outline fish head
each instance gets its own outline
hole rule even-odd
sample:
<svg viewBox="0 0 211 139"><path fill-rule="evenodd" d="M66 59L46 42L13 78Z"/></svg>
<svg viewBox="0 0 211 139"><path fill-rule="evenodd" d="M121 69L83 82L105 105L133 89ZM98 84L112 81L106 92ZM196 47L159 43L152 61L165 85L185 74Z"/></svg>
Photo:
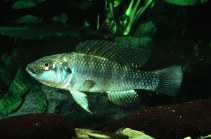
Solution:
<svg viewBox="0 0 211 139"><path fill-rule="evenodd" d="M38 60L27 65L26 70L31 76L40 82L46 85L53 87L62 88L60 87L69 76L71 76L71 70L68 65L67 63L68 55L64 53L65 54L60 54L48 56L42 58Z"/></svg>

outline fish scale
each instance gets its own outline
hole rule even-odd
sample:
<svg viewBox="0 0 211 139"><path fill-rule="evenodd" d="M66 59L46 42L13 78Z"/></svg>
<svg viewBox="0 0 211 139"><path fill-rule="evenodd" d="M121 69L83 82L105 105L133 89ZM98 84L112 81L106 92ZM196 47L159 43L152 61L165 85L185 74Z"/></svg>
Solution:
<svg viewBox="0 0 211 139"><path fill-rule="evenodd" d="M91 91L96 92L101 92L107 90L111 91L115 91L128 90L132 88L137 89L146 89L155 90L157 86L159 79L154 75L157 75L153 72L141 72L137 70L131 69L125 66L122 66L119 64L100 57L93 56L81 54L76 54L75 52L75 57L77 57L73 59L79 59L76 61L81 61L75 63L73 62L71 66L75 67L77 74L76 76L84 78L87 80L94 80L97 82L93 89L91 89ZM108 78L108 82L106 82L106 78ZM86 58L86 61L82 60ZM80 79L75 79L78 80L82 80ZM88 91L90 90L86 90L84 91Z"/></svg>
<svg viewBox="0 0 211 139"><path fill-rule="evenodd" d="M147 50L134 48L111 42L96 40L98 41L87 41L79 44L76 49L76 52L57 54L44 57L26 66L26 71L34 78L44 84L49 86L68 90L77 104L78 104L85 110L91 113L88 102L86 92L103 92L107 93L109 99L115 104L122 106L126 106L138 99L138 96L134 89L142 89L159 92L171 96L175 96L180 86L183 75L181 66L174 66L159 70L151 71L144 71L136 69L142 67L149 58L151 53L151 52Z"/></svg>

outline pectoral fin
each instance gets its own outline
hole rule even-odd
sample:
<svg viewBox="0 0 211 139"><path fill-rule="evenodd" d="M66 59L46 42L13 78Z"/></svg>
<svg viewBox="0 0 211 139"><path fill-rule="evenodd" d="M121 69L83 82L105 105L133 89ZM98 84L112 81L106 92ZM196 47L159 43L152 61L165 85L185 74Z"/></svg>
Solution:
<svg viewBox="0 0 211 139"><path fill-rule="evenodd" d="M133 90L128 90L126 91L111 92L109 91L105 92L108 93L108 97L110 101L111 101L115 104L121 106L126 106L138 100L138 97L137 93Z"/></svg>
<svg viewBox="0 0 211 139"><path fill-rule="evenodd" d="M95 84L95 82L91 80L86 80L81 86L78 90L83 91L89 91Z"/></svg>
<svg viewBox="0 0 211 139"><path fill-rule="evenodd" d="M93 114L89 109L88 100L87 99L87 95L81 92L77 91L72 91L70 92L77 104L79 104L83 109L92 114Z"/></svg>

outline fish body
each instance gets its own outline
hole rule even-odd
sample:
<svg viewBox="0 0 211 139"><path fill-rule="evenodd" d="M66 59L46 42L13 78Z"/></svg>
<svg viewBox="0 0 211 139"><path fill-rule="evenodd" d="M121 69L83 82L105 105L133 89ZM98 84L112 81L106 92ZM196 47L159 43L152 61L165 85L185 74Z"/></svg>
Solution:
<svg viewBox="0 0 211 139"><path fill-rule="evenodd" d="M126 47L122 47L118 44L113 43L104 41L89 41L79 45L76 52L58 54L44 57L32 63L27 66L26 71L33 77L40 82L46 85L62 89L69 90L71 94L77 103L83 108L89 112L91 112L88 107L88 103L86 95L82 92L105 92L108 94L108 98L113 102L118 105L126 105L136 100L137 98L137 93L133 89L143 89L147 90L156 91L169 95L174 96L179 88L180 84L182 80L182 71L180 66L173 66L165 69L153 71L141 71L137 69L138 63L142 64L138 66L141 66L146 62L149 56L149 52L146 50L135 50L134 48ZM125 52L127 50L133 51L133 53Z"/></svg>
<svg viewBox="0 0 211 139"><path fill-rule="evenodd" d="M72 91L77 91L96 92L117 91L121 91L133 89L142 89L153 90L157 87L159 80L158 72L144 72L137 70L135 70L126 66L123 66L117 63L101 57L83 54L73 53L70 54L63 54L71 62L68 66L68 68L71 68L71 75L72 76L66 77L70 79L65 79L63 83L64 85L59 86L59 89L60 88Z"/></svg>

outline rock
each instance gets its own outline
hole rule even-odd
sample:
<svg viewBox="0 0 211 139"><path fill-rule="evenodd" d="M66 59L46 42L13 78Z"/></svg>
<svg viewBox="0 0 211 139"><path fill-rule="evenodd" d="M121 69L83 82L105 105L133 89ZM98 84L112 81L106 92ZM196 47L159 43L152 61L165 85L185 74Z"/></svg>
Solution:
<svg viewBox="0 0 211 139"><path fill-rule="evenodd" d="M29 93L25 95L24 101L21 105L18 110L13 113L9 114L8 117L10 117L20 115L36 113L42 113L46 111L47 109L47 102L45 98L45 94L39 90L33 89L35 90L31 90Z"/></svg>
<svg viewBox="0 0 211 139"><path fill-rule="evenodd" d="M126 129L121 129L116 132L117 133L125 135L129 137L129 139L154 139L154 138L147 135L140 131L133 130L129 128L124 128Z"/></svg>
<svg viewBox="0 0 211 139"><path fill-rule="evenodd" d="M45 139L50 138L54 138L69 139L75 135L74 127L73 126L70 122L63 118L59 116L52 114L26 114L28 115L23 115L9 118L1 120L0 123L0 137L3 138L19 139L30 138L30 139L34 138L38 139L45 138Z"/></svg>
<svg viewBox="0 0 211 139"><path fill-rule="evenodd" d="M127 135L119 134L115 134L107 133L95 130L87 129L80 128L76 128L76 134L78 138L84 138L87 139L85 138L89 139L88 138L94 139L92 138L97 139L128 139L128 136Z"/></svg>
<svg viewBox="0 0 211 139"><path fill-rule="evenodd" d="M108 99L106 95L105 94L97 93L86 93L87 95L88 100L90 108L90 110L94 113L92 114L91 114L85 111L76 103L68 91L66 93L68 99L62 102L58 108L58 114L69 119L74 123L74 125L81 128L98 129L114 121L132 113L137 112L137 109L143 109L142 107L132 106L129 108L120 107L114 104L110 101Z"/></svg>
<svg viewBox="0 0 211 139"><path fill-rule="evenodd" d="M48 103L47 110L48 113L58 113L58 107L62 105L67 98L67 95L63 93L61 93L62 90L55 88L50 87L45 85L41 85L41 89L43 93L44 94L45 94L46 99Z"/></svg>
<svg viewBox="0 0 211 139"><path fill-rule="evenodd" d="M174 139L182 138L184 137L191 136L192 138L196 138L202 135L205 135L210 134L211 128L211 113L210 109L211 105L211 99L207 99L209 100L201 100L189 102L183 104L169 105L162 106L151 108L142 112L134 114L116 121L107 126L102 129L102 131L110 132L114 132L120 128L125 127L131 128L135 130L142 131L156 138L169 139L169 138Z"/></svg>

